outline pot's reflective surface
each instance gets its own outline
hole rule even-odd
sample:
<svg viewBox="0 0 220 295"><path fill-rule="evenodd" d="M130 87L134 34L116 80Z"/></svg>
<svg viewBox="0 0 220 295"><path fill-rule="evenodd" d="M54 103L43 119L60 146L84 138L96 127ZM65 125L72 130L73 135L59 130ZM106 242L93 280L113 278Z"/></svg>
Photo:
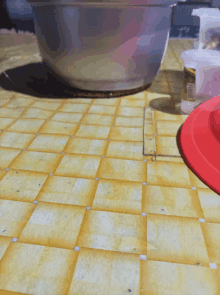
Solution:
<svg viewBox="0 0 220 295"><path fill-rule="evenodd" d="M28 0L5 0L5 8L9 18L11 22L16 28L17 30L28 31L35 33L34 24L34 14L32 6L26 1Z"/></svg>
<svg viewBox="0 0 220 295"><path fill-rule="evenodd" d="M171 11L171 6L163 6L115 7L92 7L64 5L43 5L38 6L33 6L35 15L35 27L39 45L40 51L44 60L53 71L66 81L69 85L88 90L104 90L108 91L130 89L141 87L146 84L150 84L157 74L166 50L170 31Z"/></svg>
<svg viewBox="0 0 220 295"><path fill-rule="evenodd" d="M33 9L31 5L32 4L29 4L27 0L6 0L6 5L7 11L9 15L10 19L16 19L29 20L33 20L34 16Z"/></svg>

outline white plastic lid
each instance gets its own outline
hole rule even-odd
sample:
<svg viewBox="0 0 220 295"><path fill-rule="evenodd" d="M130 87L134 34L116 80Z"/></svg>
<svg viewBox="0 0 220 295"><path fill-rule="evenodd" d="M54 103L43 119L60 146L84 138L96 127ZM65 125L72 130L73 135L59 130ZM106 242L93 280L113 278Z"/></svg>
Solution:
<svg viewBox="0 0 220 295"><path fill-rule="evenodd" d="M220 17L220 10L217 8L201 8L197 9L193 9L192 14L193 16L206 17Z"/></svg>
<svg viewBox="0 0 220 295"><path fill-rule="evenodd" d="M212 66L220 66L220 52L212 50L188 50L183 52L182 51L181 57L184 61L186 67L190 67L196 69L197 63L200 63L200 66L203 62L204 64L204 66L208 64L210 64Z"/></svg>

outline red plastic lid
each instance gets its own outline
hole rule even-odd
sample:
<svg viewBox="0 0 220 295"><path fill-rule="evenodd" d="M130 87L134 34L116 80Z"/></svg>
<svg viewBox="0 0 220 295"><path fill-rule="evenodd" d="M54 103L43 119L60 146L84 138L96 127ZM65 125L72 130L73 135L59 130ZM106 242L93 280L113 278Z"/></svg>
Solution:
<svg viewBox="0 0 220 295"><path fill-rule="evenodd" d="M181 148L186 160L189 165L191 170L208 186L217 193L220 194L220 95L213 98L202 104L191 113L183 124L180 135L180 142Z"/></svg>

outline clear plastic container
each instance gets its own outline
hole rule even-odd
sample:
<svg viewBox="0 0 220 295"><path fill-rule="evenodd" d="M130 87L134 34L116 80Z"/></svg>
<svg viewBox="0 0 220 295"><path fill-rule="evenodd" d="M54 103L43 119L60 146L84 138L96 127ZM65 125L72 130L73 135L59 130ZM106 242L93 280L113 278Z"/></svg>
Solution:
<svg viewBox="0 0 220 295"><path fill-rule="evenodd" d="M196 107L207 100L220 94L220 23L220 12L218 8L201 8L199 9L193 9L192 15L200 17L200 30L199 35L196 41L194 41L193 50L184 51L180 57L184 60L185 68L194 69L195 71L195 78L189 75L185 69L184 83L181 98L181 110L186 113L190 113Z"/></svg>
<svg viewBox="0 0 220 295"><path fill-rule="evenodd" d="M202 62L198 62L196 69L196 100L206 101L207 100L216 96L220 95L220 53L219 56L218 60L213 59L203 60Z"/></svg>
<svg viewBox="0 0 220 295"><path fill-rule="evenodd" d="M213 97L220 95L220 52L216 51L208 50L190 50L184 51L181 55L181 57L184 61L185 67L194 68L196 71L195 83L193 85L193 80L190 79L185 72L184 80L184 86L182 90L181 101L181 108L183 112L188 113L194 110L195 107Z"/></svg>
<svg viewBox="0 0 220 295"><path fill-rule="evenodd" d="M183 87L181 93L181 110L185 113L190 113L196 106L198 104L195 98L195 77L194 77L188 72L186 68L185 69L184 74L184 78Z"/></svg>

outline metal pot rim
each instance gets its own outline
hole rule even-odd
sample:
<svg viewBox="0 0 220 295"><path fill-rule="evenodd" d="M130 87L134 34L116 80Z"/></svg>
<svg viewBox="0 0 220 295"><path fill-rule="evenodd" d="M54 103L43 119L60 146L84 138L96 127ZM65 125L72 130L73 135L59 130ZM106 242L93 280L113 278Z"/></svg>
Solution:
<svg viewBox="0 0 220 295"><path fill-rule="evenodd" d="M97 7L97 5L100 6L107 6L109 7L114 6L131 6L136 7L134 6L153 7L167 7L174 6L179 2L184 2L187 0L28 0L28 3L34 6L56 5L80 6L92 6Z"/></svg>

